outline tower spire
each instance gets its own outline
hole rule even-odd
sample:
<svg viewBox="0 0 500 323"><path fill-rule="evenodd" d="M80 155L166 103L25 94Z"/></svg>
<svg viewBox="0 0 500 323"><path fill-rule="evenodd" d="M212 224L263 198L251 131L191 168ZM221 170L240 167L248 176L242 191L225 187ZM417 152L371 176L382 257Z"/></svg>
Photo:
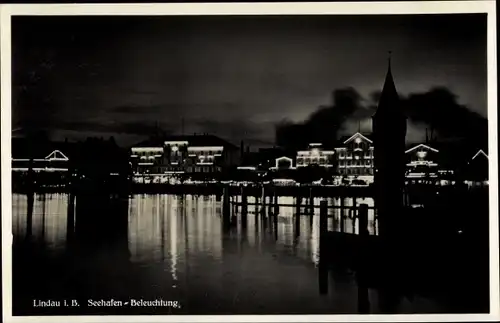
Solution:
<svg viewBox="0 0 500 323"><path fill-rule="evenodd" d="M399 105L399 98L394 82L391 69L391 65L392 51L388 51L388 64L387 71L383 87L378 104L377 110L374 114L385 113L394 113L393 108Z"/></svg>
<svg viewBox="0 0 500 323"><path fill-rule="evenodd" d="M392 70L391 69L391 60L392 52L390 49L388 52L388 71Z"/></svg>

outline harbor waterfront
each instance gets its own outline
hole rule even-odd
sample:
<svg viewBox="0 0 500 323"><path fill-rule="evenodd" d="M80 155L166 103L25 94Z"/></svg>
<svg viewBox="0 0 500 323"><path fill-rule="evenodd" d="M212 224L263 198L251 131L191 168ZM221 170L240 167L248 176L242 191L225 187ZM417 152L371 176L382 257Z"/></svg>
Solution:
<svg viewBox="0 0 500 323"><path fill-rule="evenodd" d="M218 10L183 12L176 6L149 13L122 8L118 15L102 15L93 9L87 14L46 14L14 14L6 8L7 33L1 33L12 51L6 71L12 72L5 121L2 139L8 140L2 162L9 191L5 222L11 227L4 240L12 255L5 273L6 321L67 319L106 320L113 316L155 316L145 320L186 320L191 316L236 315L235 320L245 320L244 315L296 315L301 322L305 315L353 315L353 321L377 320L376 314L415 314L401 320L418 320L430 313L445 321L455 314L478 314L467 318L489 320L498 312L494 252L497 201L493 199L497 184L495 123L488 122L496 114L490 95L490 30L495 18L482 2L467 13L456 6L449 14L414 8L364 15L348 8L291 13L266 12L242 15L236 3L232 14Z"/></svg>
<svg viewBox="0 0 500 323"><path fill-rule="evenodd" d="M477 205L484 205L484 192L468 193L470 204L451 209L446 222L422 211L405 234L412 236L420 233L419 248L409 245L401 247L417 261L403 265L407 258L399 256L398 279L401 289L396 292L387 289L377 264L382 255L359 245L342 236L330 236L320 256L321 206L339 206L344 199L346 205L373 206L373 199L369 197L352 199L314 197L312 214L305 200L298 217L293 196L277 197L278 206L255 204L255 198L248 198L247 211L243 212L242 195L232 196L229 224L225 224L224 197L209 195L134 194L119 197L91 193L74 196L58 193L35 194L32 198L24 194L13 194L13 257L14 315L115 314L194 314L367 313L448 313L487 312L488 284L488 265L481 253L488 240L481 228L487 218L487 211ZM326 230L359 237L360 221L348 211L329 207ZM90 306L87 301L105 299L126 302L135 299L147 302L159 299L177 301L179 306ZM81 306L33 307L33 299L76 300ZM368 209L366 226L370 237L377 237L377 221L374 210ZM356 254L373 253L362 258L371 264L360 266ZM471 214L475 215L474 225L463 229ZM434 245L437 235L448 242Z"/></svg>

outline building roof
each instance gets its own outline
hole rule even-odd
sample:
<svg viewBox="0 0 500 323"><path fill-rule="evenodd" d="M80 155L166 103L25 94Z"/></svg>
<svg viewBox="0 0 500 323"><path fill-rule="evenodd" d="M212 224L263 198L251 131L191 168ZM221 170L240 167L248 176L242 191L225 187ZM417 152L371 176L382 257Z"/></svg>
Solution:
<svg viewBox="0 0 500 323"><path fill-rule="evenodd" d="M488 155L481 149L479 149L476 154L472 157L472 161L473 160L477 158L482 158L486 157L486 159L489 159Z"/></svg>
<svg viewBox="0 0 500 323"><path fill-rule="evenodd" d="M344 146L350 139L354 139L358 135L363 137L369 141L371 143L373 142L373 138L371 133L363 133L357 132L352 135L350 135L342 136L339 141L338 145Z"/></svg>
<svg viewBox="0 0 500 323"><path fill-rule="evenodd" d="M11 146L12 156L13 159L42 159L54 157L59 158L71 158L75 153L75 143L65 142L46 141L46 140L34 142L30 142L27 138L18 137L16 138L12 138Z"/></svg>
<svg viewBox="0 0 500 323"><path fill-rule="evenodd" d="M133 145L132 147L163 147L164 144L164 140L160 140L159 138L149 138L149 139L142 141Z"/></svg>
<svg viewBox="0 0 500 323"><path fill-rule="evenodd" d="M431 151L435 152L439 152L439 150L435 148L428 144L418 143L420 144L413 144L404 152L407 153L408 153L415 150L419 148L425 148Z"/></svg>
<svg viewBox="0 0 500 323"><path fill-rule="evenodd" d="M180 135L160 137L153 137L133 145L133 147L163 147L165 141L186 141L190 144L188 145L194 147L213 146L222 146L227 149L238 149L237 146L219 137L212 135L203 134L201 135Z"/></svg>

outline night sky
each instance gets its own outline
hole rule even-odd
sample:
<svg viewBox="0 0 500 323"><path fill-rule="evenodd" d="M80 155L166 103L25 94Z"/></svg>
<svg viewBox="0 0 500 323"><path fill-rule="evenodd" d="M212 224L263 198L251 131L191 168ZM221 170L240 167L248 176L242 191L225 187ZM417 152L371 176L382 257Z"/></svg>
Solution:
<svg viewBox="0 0 500 323"><path fill-rule="evenodd" d="M81 139L87 136L114 136L119 143L128 144L146 137L158 126L166 131L181 133L183 121L185 133L213 133L238 144L241 139L256 146L273 144L275 135L275 124L284 119L296 122L304 120L320 106L330 103L333 90L352 86L368 101L372 92L381 90L386 73L388 50L392 50L392 70L398 91L403 95L428 91L433 86L445 87L455 94L459 103L485 117L487 113L486 93L486 15L407 15L401 16L233 16L165 17L12 17L13 129L45 128L54 139ZM422 137L421 128L409 127L409 137ZM366 132L372 127L364 125Z"/></svg>

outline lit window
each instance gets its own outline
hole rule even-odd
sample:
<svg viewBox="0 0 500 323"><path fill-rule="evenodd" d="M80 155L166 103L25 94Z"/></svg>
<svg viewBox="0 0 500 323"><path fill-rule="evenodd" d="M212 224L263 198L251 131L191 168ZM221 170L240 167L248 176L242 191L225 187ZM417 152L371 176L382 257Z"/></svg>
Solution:
<svg viewBox="0 0 500 323"><path fill-rule="evenodd" d="M417 156L420 160L424 159L427 155L427 152L425 151L419 151L418 153L417 151Z"/></svg>

